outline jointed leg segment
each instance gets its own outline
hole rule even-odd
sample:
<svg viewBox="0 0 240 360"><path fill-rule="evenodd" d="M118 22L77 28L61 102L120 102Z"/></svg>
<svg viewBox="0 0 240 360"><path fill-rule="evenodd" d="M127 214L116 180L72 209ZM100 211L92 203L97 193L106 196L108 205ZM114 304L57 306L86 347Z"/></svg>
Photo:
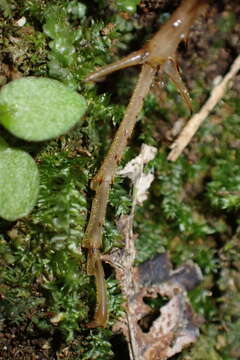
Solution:
<svg viewBox="0 0 240 360"><path fill-rule="evenodd" d="M148 93L154 78L155 74L160 67L161 72L165 72L175 84L188 108L191 109L190 97L178 71L175 60L175 55L178 45L181 40L185 39L192 24L195 18L206 6L207 0L184 0L178 8L165 24L147 44L144 48L134 52L120 60L112 64L108 65L89 75L85 80L88 81L95 81L115 71L131 66L142 64L142 69L138 80L124 117L118 129L112 144L106 156L100 169L94 178L91 183L91 187L95 192L88 224L83 242L83 246L88 249L88 262L87 269L89 275L94 275L96 280L97 296L97 305L93 321L88 326L90 327L105 326L107 321L107 300L106 289L100 251L102 244L102 230L104 223L110 187L114 179L117 168L125 150L128 140L131 136L143 103L144 98Z"/></svg>
<svg viewBox="0 0 240 360"><path fill-rule="evenodd" d="M88 275L94 275L96 279L97 295L97 307L93 321L89 325L90 327L105 326L107 321L106 302L106 288L104 282L104 274L100 258L100 254L99 250L102 246L102 228L104 224L110 186L114 179L116 171L125 149L129 138L131 135L137 120L138 113L142 107L143 101L151 86L156 70L149 65L145 64L142 68L139 78L125 115L118 129L112 144L106 157L101 167L91 183L91 187L95 192L95 196L93 200L90 216L83 243L84 247L88 248L89 252L88 257Z"/></svg>

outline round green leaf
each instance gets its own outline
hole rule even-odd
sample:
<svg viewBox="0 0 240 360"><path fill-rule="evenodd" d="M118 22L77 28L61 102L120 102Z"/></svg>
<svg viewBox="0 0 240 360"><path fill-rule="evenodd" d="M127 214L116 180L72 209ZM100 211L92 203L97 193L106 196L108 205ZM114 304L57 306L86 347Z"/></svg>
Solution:
<svg viewBox="0 0 240 360"><path fill-rule="evenodd" d="M78 122L86 110L86 102L83 97L73 90L56 80L45 78L28 77L19 79L13 81L4 86L0 92L0 123L13 134L18 137L30 141L41 141L56 137L66 132Z"/></svg>
<svg viewBox="0 0 240 360"><path fill-rule="evenodd" d="M12 221L27 215L32 209L36 201L39 187L39 175L37 166L32 158L26 152L8 147L4 150L0 151L0 217L10 221Z"/></svg>

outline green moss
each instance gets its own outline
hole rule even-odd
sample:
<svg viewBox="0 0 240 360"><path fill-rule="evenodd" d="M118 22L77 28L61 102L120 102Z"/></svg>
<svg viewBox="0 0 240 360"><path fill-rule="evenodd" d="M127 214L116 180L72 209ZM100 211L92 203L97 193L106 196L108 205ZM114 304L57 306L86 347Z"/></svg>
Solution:
<svg viewBox="0 0 240 360"><path fill-rule="evenodd" d="M206 328L204 335L203 336L202 334L198 340L197 346L196 344L193 349L188 353L183 354L183 356L180 356L180 359L190 360L201 360L205 359L214 360L225 360L225 358L220 355L216 348L216 340L217 333L213 326L209 328Z"/></svg>
<svg viewBox="0 0 240 360"><path fill-rule="evenodd" d="M0 0L0 9L3 11L4 15L6 18L11 16L12 15L11 4L9 1L5 0Z"/></svg>
<svg viewBox="0 0 240 360"><path fill-rule="evenodd" d="M236 23L236 16L234 13L230 12L227 12L218 20L217 25L218 29L222 32L225 33L229 33L234 27Z"/></svg>
<svg viewBox="0 0 240 360"><path fill-rule="evenodd" d="M234 160L232 161L224 159L219 159L216 164L216 165L212 170L212 181L208 183L209 195L210 200L214 206L223 209L229 209L227 210L235 209L239 208L240 204L240 178L239 174L240 170L239 163L239 159Z"/></svg>
<svg viewBox="0 0 240 360"><path fill-rule="evenodd" d="M126 11L132 13L134 13L136 10L136 6L139 4L140 0L116 0L116 5L118 9L122 11Z"/></svg>
<svg viewBox="0 0 240 360"><path fill-rule="evenodd" d="M15 69L23 75L46 76L57 79L71 87L81 91L87 100L88 108L82 124L66 135L54 141L32 145L10 138L9 143L31 151L39 167L41 178L40 194L36 208L31 215L15 223L1 221L0 251L1 291L3 298L1 305L1 332L8 334L9 329L21 328L21 336L17 333L16 338L37 341L48 338L50 349L45 357L69 359L113 359L117 357L111 345L113 333L110 328L122 313L122 297L113 273L106 278L109 298L109 322L107 328L90 330L86 328L94 309L96 297L94 280L86 275L86 251L81 246L93 194L89 185L107 150L117 127L121 120L138 71L124 71L101 84L86 84L82 81L89 72L135 49L140 37L148 37L149 29L143 28L144 21L138 22L138 17L121 16L118 11L136 10L137 1L113 2L99 1L47 1L39 0L7 2L1 1L3 34L1 60L6 65L11 58ZM173 85L169 83L160 104L160 97L157 92L148 96L134 135L125 154L122 165L138 154L142 142L160 147L158 155L147 167L155 176L148 198L141 207L137 207L134 222L134 231L137 235L137 263L144 261L159 252L168 251L175 266L192 259L200 266L204 276L203 283L189 294L194 309L207 321L201 328L201 336L196 344L175 359L211 360L235 360L239 352L239 285L239 252L237 248L239 200L239 128L240 105L236 90L229 91L221 103L203 125L185 152L175 164L165 160L169 150L169 132L175 122L181 117L186 117L187 113ZM129 213L131 206L131 187L128 181L117 178L112 187L104 235L104 252L108 252L113 246L122 246L122 239L116 228L116 222L121 214ZM209 51L210 59L204 59L196 52L187 62L198 63L197 72L192 74L194 108L200 107L199 99L203 99L209 90L206 80L208 66L219 54L218 42L225 46L234 26L234 16L221 17L222 23ZM13 24L22 16L26 17L26 25L21 28ZM34 352L39 346L33 344ZM2 82L9 80L6 75Z"/></svg>

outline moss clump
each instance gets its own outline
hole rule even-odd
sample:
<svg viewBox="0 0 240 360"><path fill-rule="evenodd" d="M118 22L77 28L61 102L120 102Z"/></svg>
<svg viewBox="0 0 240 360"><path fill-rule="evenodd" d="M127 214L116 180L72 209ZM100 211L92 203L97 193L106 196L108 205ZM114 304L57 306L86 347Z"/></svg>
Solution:
<svg viewBox="0 0 240 360"><path fill-rule="evenodd" d="M45 76L57 79L82 93L87 100L88 108L82 124L66 135L50 142L33 145L9 137L7 142L32 153L39 167L41 179L40 195L35 209L31 215L15 223L1 221L0 249L1 257L1 332L6 335L0 339L0 348L6 358L11 358L22 345L25 357L39 352L42 358L83 359L117 359L122 350L111 346L113 334L110 328L123 311L121 307L122 298L113 274L107 275L110 313L109 326L105 329L87 330L86 325L92 315L95 303L95 284L86 274L86 254L81 245L92 197L89 183L99 166L121 119L138 72L131 69L109 77L107 81L94 85L81 82L87 73L121 55L136 49L142 38L149 36L149 29L144 27L149 15L139 11L139 18L119 12L120 1L104 2L100 0L82 2L59 0L49 2L42 0L0 2L3 13L0 19L3 31L1 61L5 64L0 80L2 84L19 75ZM137 261L142 262L158 252L168 250L175 265L192 258L201 268L204 275L204 282L190 294L193 306L205 320L198 343L175 359L190 359L235 360L239 352L239 260L237 243L239 238L239 132L240 106L235 85L226 95L223 101L206 121L186 151L176 163L167 163L166 158L175 122L187 114L173 85L168 85L166 91L155 88L147 98L134 135L126 152L123 164L136 155L143 141L159 147L158 156L148 165L155 178L148 199L141 208L137 208L134 226L137 235ZM233 18L217 12L226 27L211 26L211 31L192 32L188 53L182 56L181 66L194 98L194 106L198 108L211 89L212 77L225 72L238 45L234 40L239 34ZM104 237L104 252L109 251L114 246L121 246L121 238L116 229L116 221L119 215L128 213L131 206L131 190L127 181L117 178L111 192ZM24 15L27 23L21 27L15 24ZM138 1L127 1L123 5L135 7ZM223 57L218 41L229 56ZM228 11L232 11L235 6L228 3ZM169 4L169 11L175 10ZM218 64L215 58L222 58ZM191 69L183 67L191 64Z"/></svg>

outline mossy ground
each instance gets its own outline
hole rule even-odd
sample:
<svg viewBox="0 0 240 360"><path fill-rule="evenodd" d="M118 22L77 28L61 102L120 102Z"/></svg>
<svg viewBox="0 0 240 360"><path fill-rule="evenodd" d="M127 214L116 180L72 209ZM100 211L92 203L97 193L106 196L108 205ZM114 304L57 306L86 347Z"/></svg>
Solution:
<svg viewBox="0 0 240 360"><path fill-rule="evenodd" d="M110 302L109 326L105 329L87 330L86 325L93 312L95 300L94 281L86 275L86 253L81 244L93 193L89 190L89 182L101 162L122 117L137 75L137 69L129 69L108 77L104 82L96 85L84 84L81 79L92 70L138 48L174 9L168 2L154 2L145 0L135 13L136 0L120 1L88 1L0 0L1 11L1 68L0 81L2 85L15 77L33 75L55 78L80 91L88 101L88 109L83 125L77 126L68 134L52 141L36 144L19 141L2 131L8 142L30 152L37 162L41 175L41 186L38 202L31 215L14 223L1 221L0 249L1 282L0 359L105 359L118 359L122 353L122 340L112 335L111 326L121 313L121 295L113 273L108 269L107 283ZM148 166L155 175L148 200L136 212L135 231L138 235L137 243L137 262L146 260L157 252L168 250L175 265L191 259L201 267L204 277L202 285L190 294L193 307L205 320L198 343L174 358L180 360L237 360L240 353L240 275L239 235L240 179L239 127L240 123L239 76L231 89L205 122L186 151L176 163L169 163L166 158L172 138L171 130L176 120L189 116L172 84L168 83L165 91L156 86L147 98L133 137L123 160L123 164L138 153L142 142L157 146L160 153ZM240 7L233 1L221 0L213 4L205 20L196 23L190 36L188 49L181 47L179 51L179 63L193 99L193 106L196 111L210 93L215 76L225 73L239 50L240 30L236 20L240 13ZM117 178L111 192L104 241L104 251L108 252L114 246L121 246L121 238L116 229L115 221L120 214L128 213L131 205L129 184ZM24 16L27 23L21 27L16 22Z"/></svg>

